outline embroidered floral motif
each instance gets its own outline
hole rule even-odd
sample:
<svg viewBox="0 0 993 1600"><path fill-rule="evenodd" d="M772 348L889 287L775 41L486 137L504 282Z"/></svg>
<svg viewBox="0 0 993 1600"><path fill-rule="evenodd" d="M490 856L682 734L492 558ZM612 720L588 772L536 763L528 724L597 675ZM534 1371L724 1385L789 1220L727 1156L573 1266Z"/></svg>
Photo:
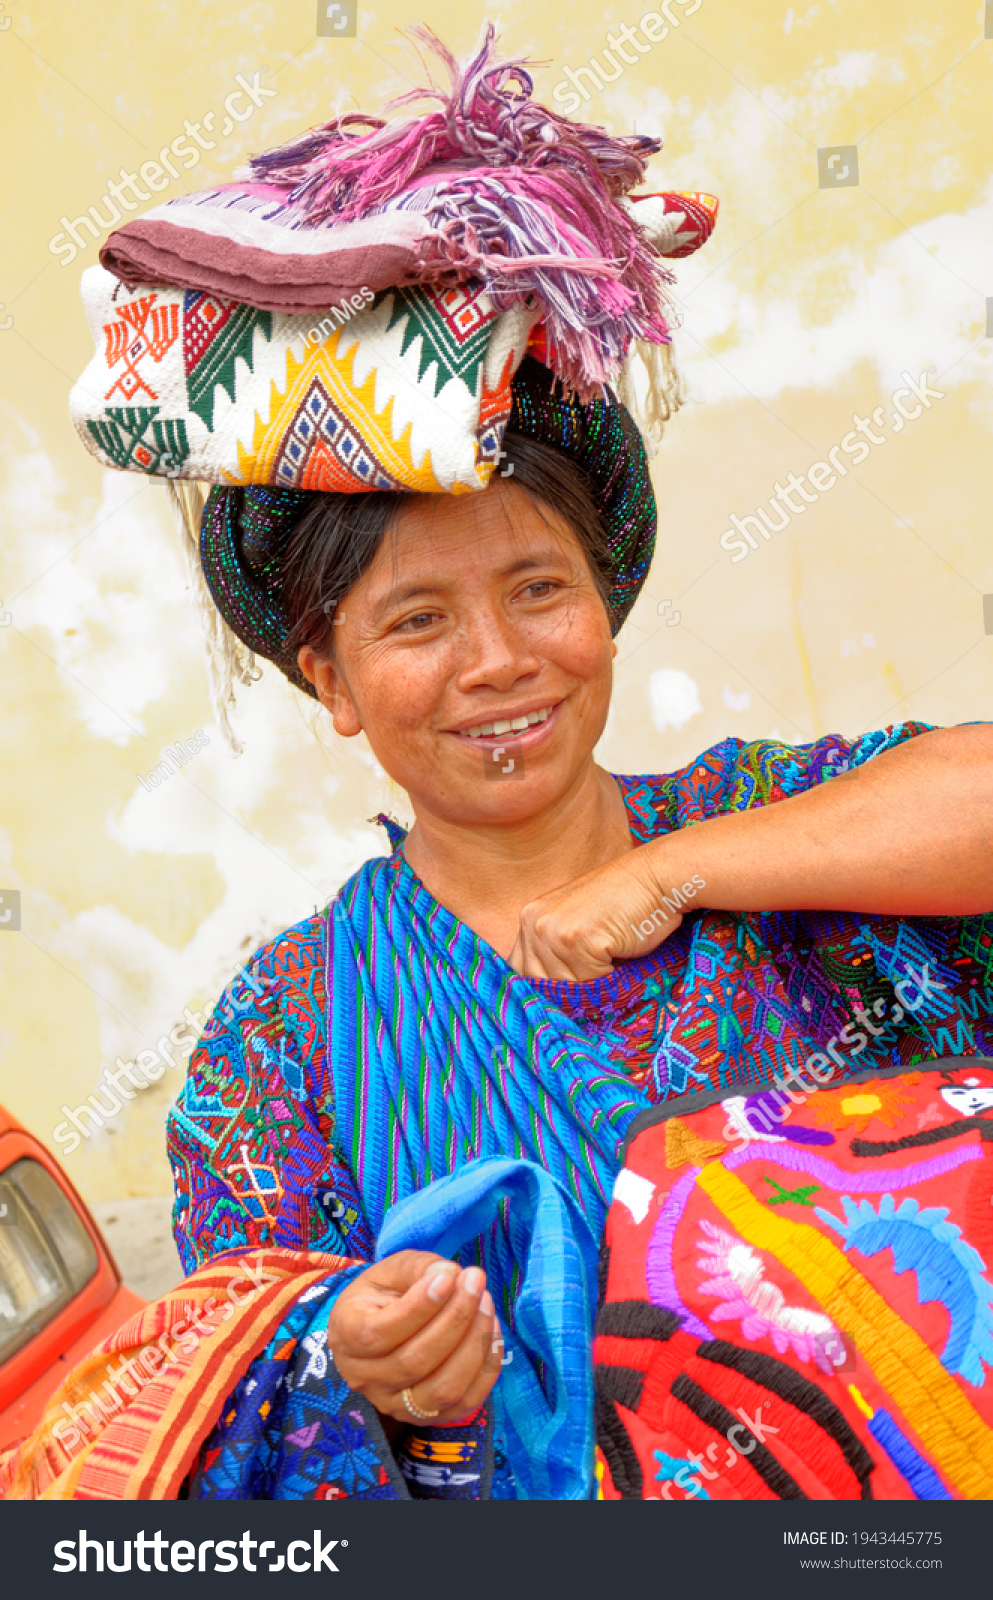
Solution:
<svg viewBox="0 0 993 1600"><path fill-rule="evenodd" d="M846 1360L846 1347L839 1331L827 1315L804 1307L787 1305L781 1288L765 1279L765 1263L746 1242L702 1219L701 1257L696 1265L709 1276L698 1285L701 1293L719 1298L720 1302L709 1314L712 1322L740 1320L742 1337L754 1342L768 1335L779 1354L791 1349L801 1361L812 1361L829 1376Z"/></svg>

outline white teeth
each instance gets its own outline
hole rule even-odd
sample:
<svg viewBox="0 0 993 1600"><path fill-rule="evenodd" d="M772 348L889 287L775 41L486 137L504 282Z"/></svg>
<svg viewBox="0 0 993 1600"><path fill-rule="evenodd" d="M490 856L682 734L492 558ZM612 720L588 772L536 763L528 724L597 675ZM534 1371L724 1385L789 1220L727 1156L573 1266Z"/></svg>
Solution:
<svg viewBox="0 0 993 1600"><path fill-rule="evenodd" d="M552 708L546 708L509 720L505 719L475 726L465 730L468 737L476 739L482 736L504 735L512 731L521 731L546 721Z"/></svg>

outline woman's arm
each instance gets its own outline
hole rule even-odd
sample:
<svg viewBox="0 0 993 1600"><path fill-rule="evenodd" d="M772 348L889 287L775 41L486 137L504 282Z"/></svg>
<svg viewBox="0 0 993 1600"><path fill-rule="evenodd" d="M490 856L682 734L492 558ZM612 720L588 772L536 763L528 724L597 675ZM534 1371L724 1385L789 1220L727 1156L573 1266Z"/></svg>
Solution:
<svg viewBox="0 0 993 1600"><path fill-rule="evenodd" d="M705 880L695 904L727 910L832 909L908 915L969 915L993 909L993 725L976 725L931 731L881 754L863 766L839 775L800 795L766 806L715 818L643 845L638 864L661 894L696 873Z"/></svg>
<svg viewBox="0 0 993 1600"><path fill-rule="evenodd" d="M927 732L799 795L754 809L717 816L655 839L525 907L510 964L532 976L585 979L606 974L615 960L646 954L679 926L677 891L686 907L741 911L829 909L904 915L970 915L993 909L993 726L973 725Z"/></svg>

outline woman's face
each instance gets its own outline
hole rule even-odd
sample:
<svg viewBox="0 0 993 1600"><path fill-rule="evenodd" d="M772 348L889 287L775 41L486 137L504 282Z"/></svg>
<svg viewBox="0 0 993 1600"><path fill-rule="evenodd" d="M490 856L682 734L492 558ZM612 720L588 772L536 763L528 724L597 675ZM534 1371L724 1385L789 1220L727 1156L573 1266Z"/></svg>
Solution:
<svg viewBox="0 0 993 1600"><path fill-rule="evenodd" d="M347 736L363 731L383 768L408 792L416 810L468 826L518 822L537 815L564 797L582 776L607 719L614 650L606 611L581 546L565 521L546 507L537 511L527 493L507 479L496 478L483 493L414 497L383 541L370 567L341 603L335 620L333 660L302 648L298 663L332 714L336 731Z"/></svg>

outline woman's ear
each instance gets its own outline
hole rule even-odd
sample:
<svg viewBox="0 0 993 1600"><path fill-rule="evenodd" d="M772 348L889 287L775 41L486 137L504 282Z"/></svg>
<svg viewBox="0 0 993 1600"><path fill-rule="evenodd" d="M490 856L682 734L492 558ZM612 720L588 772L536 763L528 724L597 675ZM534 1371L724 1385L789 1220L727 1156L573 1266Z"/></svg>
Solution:
<svg viewBox="0 0 993 1600"><path fill-rule="evenodd" d="M315 688L321 704L330 712L336 732L344 737L353 737L363 730L357 708L342 673L331 656L319 653L311 646L302 646L297 655L297 663L303 675Z"/></svg>

